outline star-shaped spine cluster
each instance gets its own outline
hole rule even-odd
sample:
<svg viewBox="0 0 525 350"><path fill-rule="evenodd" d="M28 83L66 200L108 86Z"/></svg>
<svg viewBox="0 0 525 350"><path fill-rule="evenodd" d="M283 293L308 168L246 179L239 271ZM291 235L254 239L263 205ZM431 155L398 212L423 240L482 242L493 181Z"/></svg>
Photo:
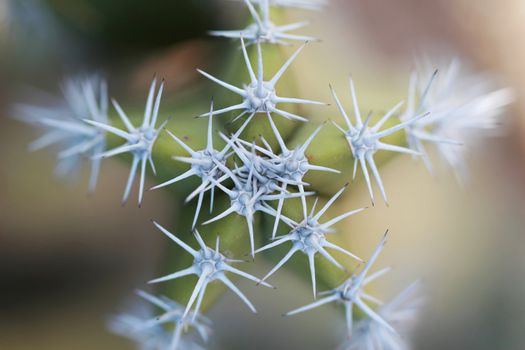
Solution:
<svg viewBox="0 0 525 350"><path fill-rule="evenodd" d="M292 243L292 247L289 251L279 262L262 280L264 281L273 274L289 260L296 252L300 251L308 257L310 268L313 292L314 297L316 296L315 255L319 253L334 265L341 269L345 268L333 258L326 249L332 249L341 252L358 261L362 261L360 258L344 249L328 241L326 235L334 232L332 226L344 219L363 210L363 208L347 212L323 223L318 222L320 219L343 192L345 188L341 188L317 213L314 214L316 201L313 206L310 213L299 223L287 218L283 221L292 229L289 233L281 237L279 237L273 242L257 250L256 253L264 251L288 242Z"/></svg>
<svg viewBox="0 0 525 350"><path fill-rule="evenodd" d="M153 187L152 189L158 189L178 182L195 175L201 179L201 184L187 197L186 202L188 202L196 196L198 196L196 210L191 228L195 228L200 212L205 192L210 190L210 213L213 209L214 199L215 181L221 178L224 174L221 168L225 167L226 161L229 155L230 146L226 145L223 149L219 151L214 148L213 141L213 100L210 109L207 133L207 143L204 149L197 151L194 150L172 133L168 131L168 133L181 147L189 153L190 157L175 157L175 159L191 165L190 169L182 174L165 182Z"/></svg>
<svg viewBox="0 0 525 350"><path fill-rule="evenodd" d="M365 179L372 202L374 204L374 196L368 168L370 169L382 196L385 202L388 202L386 192L377 166L374 159L375 152L382 150L415 155L419 155L418 152L408 148L382 142L381 139L404 129L408 126L427 116L426 113L415 116L394 126L381 130L387 121L398 111L403 103L399 103L391 109L373 126L368 126L372 115L371 112L363 122L357 99L353 80L350 78L350 87L355 117L355 123L352 123L333 88L332 93L338 108L346 123L348 129L345 129L334 122L334 124L344 135L350 147L354 159L353 178L355 178L358 165L360 165Z"/></svg>
<svg viewBox="0 0 525 350"><path fill-rule="evenodd" d="M132 155L132 163L122 202L125 203L128 199L135 176L140 164L140 178L138 200L139 206L141 205L144 189L146 170L148 163L154 173L156 172L152 156L152 150L160 131L167 122L162 123L157 129L156 127L160 104L164 83L162 82L155 98L156 82L155 78L150 87L142 123L139 127L135 127L116 100L111 100L126 130L123 130L105 123L91 120L84 120L86 123L124 139L126 141L123 145L96 155L95 158L105 158L114 156L120 154L128 153Z"/></svg>
<svg viewBox="0 0 525 350"><path fill-rule="evenodd" d="M263 42L272 44L289 45L289 41L297 41L301 42L317 40L315 38L307 36L294 34L289 32L299 29L309 24L305 21L282 25L277 25L272 22L270 18L270 5L293 6L290 2L286 4L282 2L279 4L271 0L243 0L247 7L254 22L244 29L240 30L223 30L209 31L210 35L229 38L245 38L251 44ZM303 5L308 5L305 1L299 1L294 6ZM259 12L254 6L254 2L259 6ZM313 2L309 5L316 5Z"/></svg>
<svg viewBox="0 0 525 350"><path fill-rule="evenodd" d="M231 273L258 283L259 279L230 265L232 263L238 263L244 261L227 258L219 252L219 237L217 237L215 250L206 246L198 231L194 230L194 235L199 245L199 250L194 249L185 243L156 222L154 222L155 226L164 234L187 252L193 256L194 260L191 266L183 270L150 281L150 283L157 283L169 281L190 275L194 275L198 276L198 280L188 302L182 317L184 320L189 313L195 302L196 304L193 313L198 313L208 284L214 281L220 281L232 291L255 313L256 309L248 299L235 285L226 275L226 273ZM264 283L262 284L267 287L272 287L270 284Z"/></svg>
<svg viewBox="0 0 525 350"><path fill-rule="evenodd" d="M372 255L363 268L358 274L353 275L337 288L323 293L322 294L327 296L312 303L286 313L287 317L314 309L323 305L334 302L340 303L344 305L348 334L351 335L353 326L353 311L354 305L360 309L366 315L386 329L394 333L397 331L366 303L371 302L377 305L381 305L381 301L364 291L364 287L391 270L389 268L385 268L369 275L368 273L386 243L387 235L386 233L376 248Z"/></svg>
<svg viewBox="0 0 525 350"><path fill-rule="evenodd" d="M219 79L201 70L197 70L204 76L228 90L239 95L242 99L241 103L214 111L215 115L221 114L233 111L239 111L240 115L234 119L240 118L245 115L249 115L244 124L249 123L255 114L276 114L287 119L306 122L307 118L282 110L278 105L283 103L294 104L312 104L323 105L322 102L297 98L287 97L281 97L277 95L276 86L278 82L300 52L304 49L304 44L289 58L270 80L264 80L263 56L260 43L257 41L257 75L255 72L250 61L243 39L241 37L241 43L244 59L250 78L250 82L244 85L244 88L237 87ZM208 112L202 116L210 115Z"/></svg>

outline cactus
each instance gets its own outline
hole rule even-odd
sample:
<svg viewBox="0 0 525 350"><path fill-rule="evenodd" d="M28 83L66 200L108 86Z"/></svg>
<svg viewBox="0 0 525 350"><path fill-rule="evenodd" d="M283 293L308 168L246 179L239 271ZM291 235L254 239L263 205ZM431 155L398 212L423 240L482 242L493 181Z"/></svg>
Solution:
<svg viewBox="0 0 525 350"><path fill-rule="evenodd" d="M164 269L167 275L151 280L155 284L162 282L162 298L140 291L139 296L161 312L160 317L152 317L153 310L145 317L127 314L114 318L110 324L113 331L134 340L141 349L202 349L185 331L194 327L204 340L208 339L211 322L202 316L226 289L231 289L254 313L256 309L230 278L241 277L270 288L266 281L298 251L307 255L314 299L323 296L311 304L286 313L292 315L332 302L343 303L345 310L346 326L350 340L343 343L342 349L377 349L390 345L403 350L408 347L400 332L406 332L404 318L396 319L398 308L417 300L412 287L385 306L365 290L366 286L390 270L386 268L368 273L386 243L386 233L366 263L343 246L330 242L328 235L336 231L333 225L365 208L338 214L331 219L320 220L345 190L347 181L357 178L357 169L361 166L362 176L356 183L366 185L374 206L373 177L385 202L388 198L379 171L381 164L398 153L409 154L431 166L424 144L434 144L443 158L459 173L465 174L464 144L472 142L465 134L495 127L494 120L513 99L509 89L488 90L484 79L474 79L472 93L452 98L450 93L458 82L458 66L454 62L443 77L436 71L414 73L410 79L407 107L400 102L376 121L372 113L362 119L354 83L350 77L351 113L344 107L334 89L330 87L344 127L336 120L319 125L309 124L307 115L299 106L305 104L324 106L322 102L293 96L294 79L287 79L283 87L280 83L296 57L306 48L306 42L289 57L284 57L279 45L314 39L289 32L304 27L307 23L273 24L271 6L319 9L325 4L320 0L244 0L254 22L241 31L211 31L212 35L236 39L241 49L229 76L219 78L200 69L202 76L242 99L229 105L227 94L216 96L209 111L198 115L180 115L168 120L162 119L161 99L164 81L156 93L156 78L152 82L140 126L135 126L138 119L112 100L118 119L109 117L106 85L99 77L72 81L65 85L65 102L59 106L45 109L23 104L15 112L24 121L42 128L47 132L29 148L35 150L56 143L64 146L58 154L59 164L76 164L83 157L92 163L92 173L89 188L93 190L103 158L129 153L132 157L130 174L125 187L123 202L127 201L136 173L140 169L138 204L142 204L148 165L158 184L151 190L171 190L175 201L196 204L184 206L172 232L154 221L161 232L189 254L169 249ZM252 256L290 242L291 248L265 277L258 278L231 265L249 252ZM345 277L345 265L331 255L327 249L341 253L364 264L360 272ZM185 281L190 274L198 277L196 284ZM198 244L197 250L189 244L192 233ZM237 66L240 61L247 67L244 73ZM318 294L319 284L330 290ZM268 81L269 67L276 68ZM260 254L272 260L276 256ZM241 79L245 72L250 80ZM216 108L217 102L227 107ZM189 186L179 186L184 180Z"/></svg>

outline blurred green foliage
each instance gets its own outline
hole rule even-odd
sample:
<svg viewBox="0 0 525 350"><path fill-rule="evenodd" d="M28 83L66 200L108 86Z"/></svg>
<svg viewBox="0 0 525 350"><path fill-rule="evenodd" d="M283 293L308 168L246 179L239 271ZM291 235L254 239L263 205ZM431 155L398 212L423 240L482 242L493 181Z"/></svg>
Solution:
<svg viewBox="0 0 525 350"><path fill-rule="evenodd" d="M46 0L57 17L67 26L94 44L109 47L113 49L144 50L149 50L164 46L171 45L176 42L192 38L204 36L207 30L220 22L219 7L215 1L190 0L180 1L150 0L146 1L138 0Z"/></svg>

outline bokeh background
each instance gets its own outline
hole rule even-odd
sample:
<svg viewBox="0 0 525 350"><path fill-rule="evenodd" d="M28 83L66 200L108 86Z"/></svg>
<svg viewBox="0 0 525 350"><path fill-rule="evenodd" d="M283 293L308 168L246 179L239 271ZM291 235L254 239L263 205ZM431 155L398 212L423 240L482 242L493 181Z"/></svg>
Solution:
<svg viewBox="0 0 525 350"><path fill-rule="evenodd" d="M96 194L89 196L85 193L85 174L76 182L66 183L53 177L53 154L44 152L26 153L26 145L37 135L29 128L10 118L14 102L32 102L47 98L41 91L59 95L58 83L63 77L80 72L101 72L109 78L112 96L140 107L153 73L161 74L167 82L163 115L168 116L210 86L194 69L222 66L231 58L232 44L206 36L206 30L243 27L248 12L236 1L174 0L0 0L0 349L16 350L35 349L130 349L130 343L106 331L107 317L123 309L133 290L158 273L167 242L150 226L150 217L169 224L178 209L168 194L158 191L147 193L145 205L139 210L135 205L119 206L128 165L117 160L105 162ZM329 101L329 82L342 89L350 72L357 83L364 108L384 109L404 98L414 58L422 54L446 59L459 56L477 70L488 71L516 91L516 101L506 113L501 137L484 140L470 159L471 176L468 185L461 187L445 167L432 177L421 164L401 156L381 166L391 205L387 208L382 204L352 219L351 227L339 227L352 241L358 254L366 257L387 227L392 236L377 266L394 265L395 271L377 285L377 294L387 298L421 275L426 285L427 303L415 334L414 349L525 349L525 154L524 133L525 51L522 40L525 34L525 2L518 0L366 0L332 0L324 12L289 11L287 18L313 20L303 32L322 38L323 42L310 44L293 68L303 95ZM336 308L326 307L298 318L282 319L282 312L311 301L310 289L303 278L286 269L272 278L279 292L260 289L241 281L241 286L261 311L254 317L229 293L208 312L216 326L212 349L333 349L344 335L343 318ZM340 211L368 204L366 189L356 185L339 205ZM337 118L334 106L323 110L319 118ZM261 262L253 272L262 276L271 266Z"/></svg>

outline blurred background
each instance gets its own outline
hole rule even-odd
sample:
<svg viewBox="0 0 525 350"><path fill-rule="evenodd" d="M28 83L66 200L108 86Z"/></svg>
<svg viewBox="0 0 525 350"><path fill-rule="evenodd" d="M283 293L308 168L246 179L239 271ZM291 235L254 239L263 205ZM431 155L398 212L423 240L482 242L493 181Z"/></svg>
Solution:
<svg viewBox="0 0 525 350"><path fill-rule="evenodd" d="M54 155L45 152L27 153L27 144L36 137L35 131L10 118L13 102L36 102L47 97L42 91L58 96L60 79L75 73L100 72L109 78L111 96L141 107L152 76L156 73L167 79L162 115L168 116L196 95L210 87L194 70L227 64L234 46L224 40L207 37L206 30L244 27L248 14L243 4L234 1L176 0L0 0L0 349L16 350L35 349L132 349L130 343L106 331L107 317L123 309L133 290L158 273L167 241L151 227L150 218L169 224L179 210L167 192L157 191L147 193L145 205L139 210L135 205L120 206L120 199L129 166L116 160L105 162L96 193L88 197L84 186L87 174L68 184L53 176ZM446 167L432 177L421 164L401 156L381 167L391 206L380 205L351 219L351 227L339 227L351 238L358 255L367 257L387 227L393 233L376 266L394 265L394 272L377 284L377 294L387 299L420 275L426 284L427 304L415 334L414 349L525 349L525 231L525 117L525 49L520 40L525 36L525 3L521 0L366 0L332 0L324 12L287 11L286 18L312 20L303 32L321 38L323 42L310 44L293 68L300 80L301 95L329 102L329 82L343 90L349 73L355 78L364 109L380 101L380 108L388 108L404 98L414 58L422 54L447 59L461 57L477 70L490 72L504 85L515 89L517 99L505 116L503 136L484 140L470 160L471 175L469 183L461 188ZM239 282L261 312L253 316L228 292L208 313L215 322L213 349L329 349L337 346L344 334L343 317L337 308L327 307L303 316L284 320L281 313L311 301L310 289L304 279L285 269L271 280L280 290L262 290L249 283ZM340 205L340 211L369 204L364 187L357 185ZM314 117L325 119L338 115L333 105ZM261 262L253 272L261 276L272 266Z"/></svg>

